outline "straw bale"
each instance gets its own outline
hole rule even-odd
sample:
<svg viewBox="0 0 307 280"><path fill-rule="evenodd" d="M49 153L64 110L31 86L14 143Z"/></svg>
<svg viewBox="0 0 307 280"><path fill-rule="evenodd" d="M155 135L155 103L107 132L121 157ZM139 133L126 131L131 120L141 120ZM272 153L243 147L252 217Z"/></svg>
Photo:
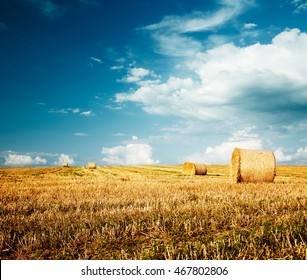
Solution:
<svg viewBox="0 0 307 280"><path fill-rule="evenodd" d="M235 183L246 182L273 182L276 172L276 162L274 154L272 151L260 150L251 150L235 148L232 155L230 169L230 178L231 182Z"/></svg>
<svg viewBox="0 0 307 280"><path fill-rule="evenodd" d="M65 161L62 165L62 167L69 167L69 164L66 162Z"/></svg>
<svg viewBox="0 0 307 280"><path fill-rule="evenodd" d="M88 169L96 169L96 163L94 162L88 162Z"/></svg>
<svg viewBox="0 0 307 280"><path fill-rule="evenodd" d="M205 164L201 163L197 163L185 162L183 165L183 174L188 175L206 175L207 171L207 166Z"/></svg>

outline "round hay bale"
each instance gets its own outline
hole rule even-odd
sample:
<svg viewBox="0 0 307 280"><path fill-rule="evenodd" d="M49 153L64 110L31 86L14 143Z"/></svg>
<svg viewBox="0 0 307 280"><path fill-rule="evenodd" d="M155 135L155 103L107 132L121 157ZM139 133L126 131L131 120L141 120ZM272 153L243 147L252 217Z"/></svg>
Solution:
<svg viewBox="0 0 307 280"><path fill-rule="evenodd" d="M206 175L207 173L207 168L205 164L201 163L197 163L185 162L183 165L183 174L188 175Z"/></svg>
<svg viewBox="0 0 307 280"><path fill-rule="evenodd" d="M69 164L66 162L65 161L62 165L62 167L69 167Z"/></svg>
<svg viewBox="0 0 307 280"><path fill-rule="evenodd" d="M230 178L231 182L235 183L246 182L255 182L253 183L262 182L273 182L276 172L276 162L274 154L272 151L258 150L250 150L235 148L232 155L230 169Z"/></svg>
<svg viewBox="0 0 307 280"><path fill-rule="evenodd" d="M96 163L94 162L88 162L88 169L96 169Z"/></svg>

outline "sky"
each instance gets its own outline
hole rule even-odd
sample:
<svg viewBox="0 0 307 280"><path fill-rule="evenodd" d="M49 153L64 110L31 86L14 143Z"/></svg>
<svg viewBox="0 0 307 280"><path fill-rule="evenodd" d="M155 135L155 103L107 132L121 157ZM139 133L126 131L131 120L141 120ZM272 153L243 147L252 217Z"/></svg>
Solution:
<svg viewBox="0 0 307 280"><path fill-rule="evenodd" d="M234 147L261 150L270 150L274 152L277 164L307 165L307 0L284 0L276 1L254 0L111 0L18 0L0 1L0 166L47 166L60 165L64 162L74 165L85 165L90 161L105 165L180 164L186 161L202 162L209 164L228 164Z"/></svg>

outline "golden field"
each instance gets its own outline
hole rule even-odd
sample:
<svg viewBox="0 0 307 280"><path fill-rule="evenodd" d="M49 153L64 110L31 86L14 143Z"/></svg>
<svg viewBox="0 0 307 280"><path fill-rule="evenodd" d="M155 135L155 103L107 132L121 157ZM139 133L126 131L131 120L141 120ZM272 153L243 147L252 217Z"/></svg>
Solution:
<svg viewBox="0 0 307 280"><path fill-rule="evenodd" d="M188 176L182 174L182 166L176 166L124 166L110 167L100 166L92 170L82 167L0 168L0 259L147 259L219 259L307 259L307 167L299 166L278 166L274 183L255 183L233 184L229 182L229 165L209 165L207 176Z"/></svg>

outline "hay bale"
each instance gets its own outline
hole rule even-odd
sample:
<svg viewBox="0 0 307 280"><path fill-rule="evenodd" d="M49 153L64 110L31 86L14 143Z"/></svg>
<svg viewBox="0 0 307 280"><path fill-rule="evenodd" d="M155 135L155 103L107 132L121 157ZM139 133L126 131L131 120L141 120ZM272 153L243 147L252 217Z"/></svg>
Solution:
<svg viewBox="0 0 307 280"><path fill-rule="evenodd" d="M69 164L66 162L65 161L62 165L62 167L69 167Z"/></svg>
<svg viewBox="0 0 307 280"><path fill-rule="evenodd" d="M96 169L96 163L94 162L88 162L88 169Z"/></svg>
<svg viewBox="0 0 307 280"><path fill-rule="evenodd" d="M250 150L235 148L232 155L230 169L230 178L231 182L235 183L246 182L273 182L276 172L276 162L274 154L272 151L258 150Z"/></svg>
<svg viewBox="0 0 307 280"><path fill-rule="evenodd" d="M205 164L201 163L197 163L185 162L183 165L183 174L188 175L206 175L207 173L207 168Z"/></svg>

